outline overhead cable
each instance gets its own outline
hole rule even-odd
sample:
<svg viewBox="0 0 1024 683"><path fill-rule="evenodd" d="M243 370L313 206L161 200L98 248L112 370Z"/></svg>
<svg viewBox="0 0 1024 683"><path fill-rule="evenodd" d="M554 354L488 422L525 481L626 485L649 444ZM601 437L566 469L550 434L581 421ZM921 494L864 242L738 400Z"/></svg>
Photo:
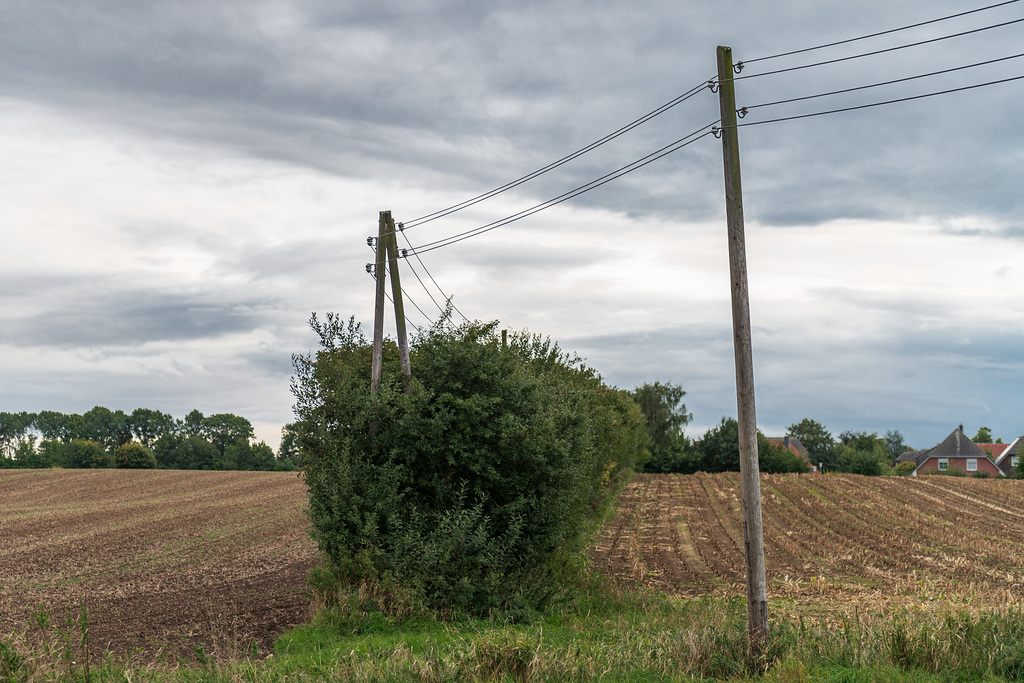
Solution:
<svg viewBox="0 0 1024 683"><path fill-rule="evenodd" d="M416 278L419 283L430 299L438 309L442 314L444 310L437 302L418 274L415 269L410 262L408 262L410 270Z"/></svg>
<svg viewBox="0 0 1024 683"><path fill-rule="evenodd" d="M705 81L641 117L592 143L541 168L517 179L470 199L441 210L405 222L405 228L412 228L451 214L507 191L561 166L615 139L689 99L704 89Z"/></svg>
<svg viewBox="0 0 1024 683"><path fill-rule="evenodd" d="M453 298L447 295L434 278L423 262L419 255L413 252L424 271L447 302L464 320L468 322L468 318L454 305ZM439 305L433 297L412 266L411 262L409 262L410 269L433 302L443 314L445 309ZM412 248L412 244L405 235L403 230L402 235L409 247Z"/></svg>
<svg viewBox="0 0 1024 683"><path fill-rule="evenodd" d="M700 128L688 135L646 156L575 189L540 204L507 217L467 231L415 247L410 251L414 254L420 254L451 245L520 220L585 193L645 166L659 159L683 148L712 133L712 128L718 121L714 121Z"/></svg>
<svg viewBox="0 0 1024 683"><path fill-rule="evenodd" d="M970 30L906 44L819 62L741 76L734 76L734 80L742 80L778 74L822 66L910 48L973 34L1024 22L1024 17L1013 20ZM748 62L740 61L735 66L740 69Z"/></svg>
<svg viewBox="0 0 1024 683"><path fill-rule="evenodd" d="M905 26L838 41L801 49L794 50L743 61L747 64L774 59L836 46L911 29L973 14L1016 3L1021 0L1009 0L1007 1L934 19L916 23Z"/></svg>
<svg viewBox="0 0 1024 683"><path fill-rule="evenodd" d="M758 108L779 105L862 90L900 83L933 76L945 74L1023 57L1024 52L1013 55L928 73L866 85L831 91L827 92L752 105L748 105L742 108L748 110Z"/></svg>
<svg viewBox="0 0 1024 683"><path fill-rule="evenodd" d="M980 88L1024 79L1024 74L1019 76L1011 77L968 86L961 87L879 102L853 106L818 112L766 120L738 123L736 127L742 127L767 124L826 115L893 104L903 102L928 98L936 96Z"/></svg>
<svg viewBox="0 0 1024 683"><path fill-rule="evenodd" d="M413 304L413 306L422 313L429 323L432 319L423 312L408 295L403 288L402 291L404 297ZM418 334L422 331L421 327L412 322L410 318L406 315L405 317L406 323L414 328ZM391 294L385 290L385 295L388 301L394 304Z"/></svg>

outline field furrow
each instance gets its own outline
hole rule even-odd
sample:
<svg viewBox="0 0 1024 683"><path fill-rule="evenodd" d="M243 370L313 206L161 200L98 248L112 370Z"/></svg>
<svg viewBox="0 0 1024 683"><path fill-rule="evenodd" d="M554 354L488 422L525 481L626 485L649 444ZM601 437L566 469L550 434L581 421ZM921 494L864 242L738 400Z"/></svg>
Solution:
<svg viewBox="0 0 1024 683"><path fill-rule="evenodd" d="M1024 606L1019 587L1024 581L1024 482L934 476L926 478L864 477L853 475L763 475L762 505L768 590L794 599L832 597L846 604L911 605L943 598L967 608ZM651 564L652 585L683 595L698 595L703 585L706 592L742 594L745 580L738 475L734 473L715 475L638 475L630 486L644 491L644 511L632 529L639 562ZM703 573L717 580L687 583L678 577ZM634 565L629 576L643 576L647 568ZM620 512L628 509L633 498L623 497ZM668 519L675 519L676 531L666 533ZM668 566L674 556L677 569Z"/></svg>

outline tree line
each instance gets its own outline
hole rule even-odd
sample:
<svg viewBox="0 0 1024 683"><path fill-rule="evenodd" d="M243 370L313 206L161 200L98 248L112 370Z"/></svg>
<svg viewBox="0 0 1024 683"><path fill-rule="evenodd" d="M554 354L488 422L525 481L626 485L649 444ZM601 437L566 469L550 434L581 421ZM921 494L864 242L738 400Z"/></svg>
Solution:
<svg viewBox="0 0 1024 683"><path fill-rule="evenodd" d="M698 439L689 439L682 429L693 419L682 400L686 393L680 386L656 382L643 385L630 392L644 414L650 441L650 454L643 471L661 473L679 473L739 471L738 422L733 418L723 417L720 423L706 432ZM822 471L852 473L873 476L888 474L906 474L914 470L910 463L896 463L896 458L912 449L898 430L890 430L880 437L877 432L844 431L835 436L821 423L811 418L804 419L787 427L786 435L797 438L807 450L809 462L783 446L772 443L758 430L759 469L764 473L808 472L811 465L820 467ZM972 439L976 443L1002 443L1001 439L994 439L988 427L981 427Z"/></svg>
<svg viewBox="0 0 1024 683"><path fill-rule="evenodd" d="M680 386L656 382L643 384L631 393L647 420L650 456L642 471L658 473L682 473L740 471L738 421L733 418L723 417L720 423L706 432L699 440L689 439L682 429L693 419L682 400L686 393ZM811 471L811 467L803 457L783 446L772 443L759 429L757 433L759 469L765 473L803 473Z"/></svg>
<svg viewBox="0 0 1024 683"><path fill-rule="evenodd" d="M277 454L263 441L256 443L253 425L243 417L227 413L206 416L194 409L181 420L157 410L139 408L129 413L97 406L82 414L68 414L52 411L10 413L0 411L0 468L103 468L107 467L218 470L295 470L294 437L282 441L283 448ZM291 425L284 430L286 438Z"/></svg>

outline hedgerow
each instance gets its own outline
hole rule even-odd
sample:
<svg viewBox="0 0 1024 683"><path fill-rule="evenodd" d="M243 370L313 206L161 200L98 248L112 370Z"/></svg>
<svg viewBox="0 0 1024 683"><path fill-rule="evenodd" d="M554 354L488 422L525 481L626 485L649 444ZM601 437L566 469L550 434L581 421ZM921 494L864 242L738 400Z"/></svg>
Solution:
<svg viewBox="0 0 1024 683"><path fill-rule="evenodd" d="M414 339L411 348L413 376L407 390L401 379L396 347L387 345L379 394L370 393L371 349L358 324L329 315L326 323L310 320L322 343L319 352L295 357L294 391L304 478L308 488L312 533L326 559L328 574L343 585L393 585L418 604L439 616L479 615L537 610L575 578L580 566L589 514L618 472L638 467L647 454L643 417L628 393L606 386L595 372L545 339L522 332L503 344L495 323L450 324L447 319Z"/></svg>

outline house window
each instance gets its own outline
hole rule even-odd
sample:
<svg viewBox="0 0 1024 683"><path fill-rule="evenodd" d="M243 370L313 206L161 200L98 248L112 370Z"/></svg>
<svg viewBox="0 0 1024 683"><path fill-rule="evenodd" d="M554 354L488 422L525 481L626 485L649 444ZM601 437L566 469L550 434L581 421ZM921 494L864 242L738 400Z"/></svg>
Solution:
<svg viewBox="0 0 1024 683"><path fill-rule="evenodd" d="M966 470L969 472L973 472L977 471L978 467L978 463L977 459L972 459L968 458L966 462Z"/></svg>
<svg viewBox="0 0 1024 683"><path fill-rule="evenodd" d="M1019 456L1011 456L1011 466L1013 467L1017 467L1019 458L1017 457Z"/></svg>
<svg viewBox="0 0 1024 683"><path fill-rule="evenodd" d="M944 471L948 470L949 460L945 458L940 458L938 461L938 471Z"/></svg>

